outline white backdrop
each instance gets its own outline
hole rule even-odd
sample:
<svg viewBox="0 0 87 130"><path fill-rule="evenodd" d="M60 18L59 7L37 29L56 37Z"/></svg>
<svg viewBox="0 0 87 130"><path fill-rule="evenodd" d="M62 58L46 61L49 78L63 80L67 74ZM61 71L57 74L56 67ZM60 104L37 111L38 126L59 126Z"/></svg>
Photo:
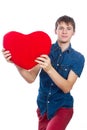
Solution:
<svg viewBox="0 0 87 130"><path fill-rule="evenodd" d="M86 92L87 78L87 64L86 66L87 58L86 46L87 30L87 17L86 13L87 11L86 0L42 0L0 0L0 50L3 50L2 49L3 35L9 31L13 30L18 31L22 33L30 33L34 31L41 30L47 32L50 36L53 42L55 42L56 38L55 34L54 33L54 26L56 19L62 15L69 15L75 19L76 23L76 33L74 37L72 39L72 46L79 51L84 54L86 60L85 65L83 72L81 76L77 81L73 88L72 93L74 97L75 101L74 102L74 106L75 110L74 115L70 123L67 128L67 130L87 130L87 123L86 119L87 113L87 100L86 102L87 96ZM33 84L28 84L20 75L13 64L7 63L2 55L1 51L0 52L0 130L8 130L6 129L13 130L37 130L37 119L36 110L37 106L36 103L36 99L39 85L38 76L36 80Z"/></svg>

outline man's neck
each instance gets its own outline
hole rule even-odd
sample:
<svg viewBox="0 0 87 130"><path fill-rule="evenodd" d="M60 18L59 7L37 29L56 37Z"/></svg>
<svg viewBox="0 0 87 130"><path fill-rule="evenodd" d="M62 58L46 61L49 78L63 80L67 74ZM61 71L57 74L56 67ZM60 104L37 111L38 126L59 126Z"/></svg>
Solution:
<svg viewBox="0 0 87 130"><path fill-rule="evenodd" d="M63 52L69 47L70 43L71 42L67 42L63 43L65 42L59 42L58 40L58 44L62 51Z"/></svg>

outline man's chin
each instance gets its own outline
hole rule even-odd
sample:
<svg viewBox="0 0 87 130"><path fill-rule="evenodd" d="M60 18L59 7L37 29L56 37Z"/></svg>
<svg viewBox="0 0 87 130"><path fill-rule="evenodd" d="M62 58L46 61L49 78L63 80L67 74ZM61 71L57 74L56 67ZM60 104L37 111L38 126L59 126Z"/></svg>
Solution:
<svg viewBox="0 0 87 130"><path fill-rule="evenodd" d="M69 41L59 41L63 44L65 44Z"/></svg>

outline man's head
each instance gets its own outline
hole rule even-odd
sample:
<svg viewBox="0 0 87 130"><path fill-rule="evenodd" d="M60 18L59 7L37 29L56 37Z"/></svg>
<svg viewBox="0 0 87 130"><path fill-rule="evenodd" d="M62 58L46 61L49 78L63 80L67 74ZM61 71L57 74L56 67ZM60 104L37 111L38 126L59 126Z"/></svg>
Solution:
<svg viewBox="0 0 87 130"><path fill-rule="evenodd" d="M72 18L68 16L64 15L64 16L59 17L56 22L55 25L55 33L58 37L58 42L61 43L65 44L65 43L69 44L72 36L74 35L75 31L75 23L73 19L74 18Z"/></svg>
<svg viewBox="0 0 87 130"><path fill-rule="evenodd" d="M55 31L57 28L59 23L60 24L62 22L66 23L67 25L70 24L72 25L74 33L75 31L75 22L73 18L66 15L59 17L56 22L55 25Z"/></svg>

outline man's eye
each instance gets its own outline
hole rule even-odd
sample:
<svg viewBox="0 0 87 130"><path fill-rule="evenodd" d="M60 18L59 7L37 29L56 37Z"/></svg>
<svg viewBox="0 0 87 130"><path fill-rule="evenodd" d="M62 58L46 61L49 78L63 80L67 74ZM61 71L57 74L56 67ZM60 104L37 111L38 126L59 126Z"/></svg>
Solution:
<svg viewBox="0 0 87 130"><path fill-rule="evenodd" d="M73 28L67 28L67 30L71 30Z"/></svg>
<svg viewBox="0 0 87 130"><path fill-rule="evenodd" d="M63 30L64 28L63 27L59 27L59 30Z"/></svg>

